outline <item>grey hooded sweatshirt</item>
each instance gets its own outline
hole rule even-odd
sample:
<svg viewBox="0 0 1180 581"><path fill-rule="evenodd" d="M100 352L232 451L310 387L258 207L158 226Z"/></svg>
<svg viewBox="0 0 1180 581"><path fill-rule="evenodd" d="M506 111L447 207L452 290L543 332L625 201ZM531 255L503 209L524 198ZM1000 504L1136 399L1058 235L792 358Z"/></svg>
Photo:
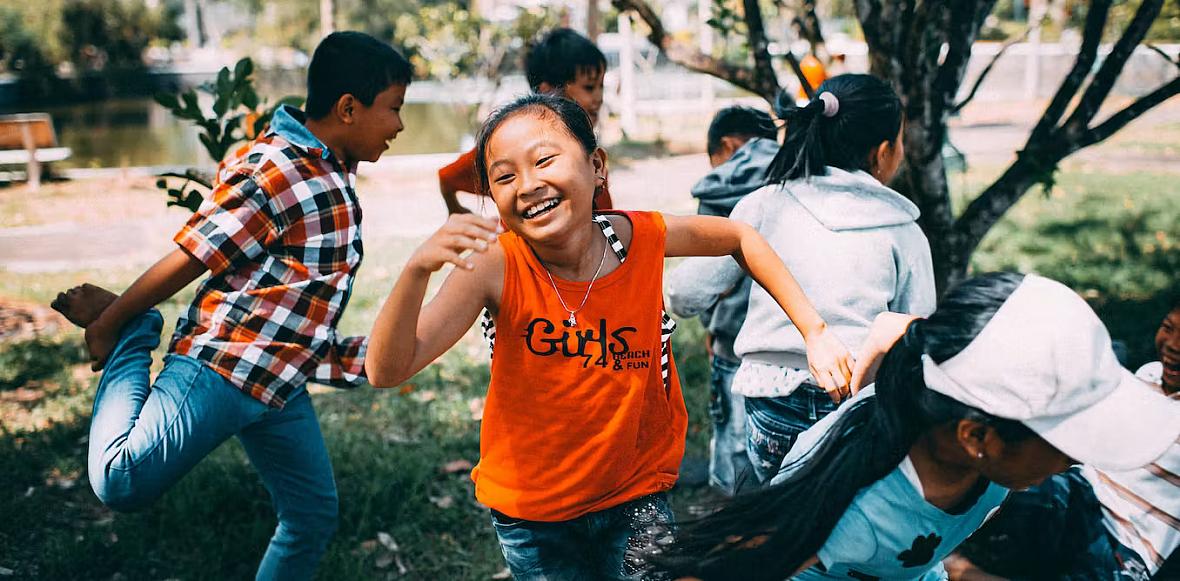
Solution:
<svg viewBox="0 0 1180 581"><path fill-rule="evenodd" d="M738 202L748 194L764 185L767 169L779 149L779 144L774 140L763 138L752 138L744 144L725 162L714 168L694 185L691 190L692 195L699 200L698 214L728 217ZM737 362L738 358L733 351L734 342L746 316L751 279L743 274L735 284L731 292L717 299L716 304L700 313L701 322L713 338L713 355Z"/></svg>
<svg viewBox="0 0 1180 581"><path fill-rule="evenodd" d="M828 166L827 175L765 186L740 200L730 218L753 225L774 248L833 332L855 355L876 315L886 310L925 316L934 311L936 296L929 243L916 222L920 212L914 204L863 171L850 172ZM794 369L808 369L804 339L770 295L758 285L751 286L747 316L735 340L734 353L744 361ZM681 315L697 314L709 306L745 274L731 257L688 258L666 278L671 309ZM768 395L785 396L796 386L784 386L783 392Z"/></svg>

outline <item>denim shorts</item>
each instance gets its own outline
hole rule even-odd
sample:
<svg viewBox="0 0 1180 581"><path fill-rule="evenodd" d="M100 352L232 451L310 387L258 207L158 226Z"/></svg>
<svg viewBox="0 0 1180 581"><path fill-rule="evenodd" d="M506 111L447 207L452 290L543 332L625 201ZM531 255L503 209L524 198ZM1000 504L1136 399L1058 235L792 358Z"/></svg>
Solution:
<svg viewBox="0 0 1180 581"><path fill-rule="evenodd" d="M567 521L543 522L518 519L493 510L491 517L505 560L516 581L590 581L594 580L635 581L647 579L644 555L673 532L674 518L665 493L657 493L639 498L602 511L587 514Z"/></svg>
<svg viewBox="0 0 1180 581"><path fill-rule="evenodd" d="M785 457L799 435L836 409L837 405L825 391L815 385L804 383L787 396L770 398L760 397L749 397L745 398L746 420L747 453L752 464L753 472L760 483L766 483L777 474Z"/></svg>
<svg viewBox="0 0 1180 581"><path fill-rule="evenodd" d="M709 478L710 485L729 497L736 493L739 485L751 472L749 459L746 450L746 423L744 397L732 392L732 381L740 364L720 357L713 357L712 368L710 400L708 409L713 429L710 445Z"/></svg>

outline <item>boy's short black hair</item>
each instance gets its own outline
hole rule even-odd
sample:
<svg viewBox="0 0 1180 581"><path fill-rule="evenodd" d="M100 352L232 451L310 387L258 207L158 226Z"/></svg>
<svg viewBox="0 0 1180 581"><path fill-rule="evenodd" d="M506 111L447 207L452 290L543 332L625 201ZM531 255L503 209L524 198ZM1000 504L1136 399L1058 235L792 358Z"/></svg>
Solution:
<svg viewBox="0 0 1180 581"><path fill-rule="evenodd" d="M771 117L767 112L744 106L731 106L719 110L713 118L708 129L707 138L707 154L712 155L721 147L721 138L728 136L740 136L748 139L756 137L768 138L773 140L777 139L777 130Z"/></svg>
<svg viewBox="0 0 1180 581"><path fill-rule="evenodd" d="M574 80L579 72L585 70L606 71L606 60L604 54L590 39L569 28L559 28L550 32L528 50L525 60L526 77L531 89L536 92L542 83L547 83L556 88L561 87Z"/></svg>
<svg viewBox="0 0 1180 581"><path fill-rule="evenodd" d="M327 115L340 97L349 93L366 106L371 105L377 95L392 85L409 85L414 71L407 59L391 46L367 34L353 31L334 32L323 39L314 52L308 71L305 113L310 119L320 119Z"/></svg>

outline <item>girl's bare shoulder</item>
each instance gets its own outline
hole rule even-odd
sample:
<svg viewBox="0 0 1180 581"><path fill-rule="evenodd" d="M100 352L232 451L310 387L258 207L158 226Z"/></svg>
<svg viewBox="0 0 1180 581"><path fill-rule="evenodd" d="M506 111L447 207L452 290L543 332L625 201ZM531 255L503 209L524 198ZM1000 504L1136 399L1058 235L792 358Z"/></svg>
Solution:
<svg viewBox="0 0 1180 581"><path fill-rule="evenodd" d="M623 244L625 248L629 248L633 237L634 229L633 225L629 218L623 214L607 214L606 216L610 221L615 232Z"/></svg>

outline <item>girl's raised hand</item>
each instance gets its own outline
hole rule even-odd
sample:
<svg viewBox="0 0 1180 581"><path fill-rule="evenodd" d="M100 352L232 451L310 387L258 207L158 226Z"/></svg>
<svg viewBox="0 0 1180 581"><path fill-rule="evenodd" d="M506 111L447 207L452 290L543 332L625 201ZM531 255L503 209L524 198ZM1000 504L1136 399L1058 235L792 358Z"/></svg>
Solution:
<svg viewBox="0 0 1180 581"><path fill-rule="evenodd" d="M806 339L807 355L809 370L820 386L831 397L834 402L838 403L851 396L854 392L850 389L853 361L850 352L835 334L825 327L822 331L810 334Z"/></svg>
<svg viewBox="0 0 1180 581"><path fill-rule="evenodd" d="M912 315L889 312L884 312L877 315L858 353L859 355L855 364L851 381L854 392L875 381L876 373L885 355L905 333L908 327L917 317Z"/></svg>
<svg viewBox="0 0 1180 581"><path fill-rule="evenodd" d="M496 240L499 224L497 220L472 214L452 214L440 229L418 247L407 263L407 269L415 269L427 273L439 270L448 263L467 270L474 269L474 264L467 259L467 251L484 252Z"/></svg>

